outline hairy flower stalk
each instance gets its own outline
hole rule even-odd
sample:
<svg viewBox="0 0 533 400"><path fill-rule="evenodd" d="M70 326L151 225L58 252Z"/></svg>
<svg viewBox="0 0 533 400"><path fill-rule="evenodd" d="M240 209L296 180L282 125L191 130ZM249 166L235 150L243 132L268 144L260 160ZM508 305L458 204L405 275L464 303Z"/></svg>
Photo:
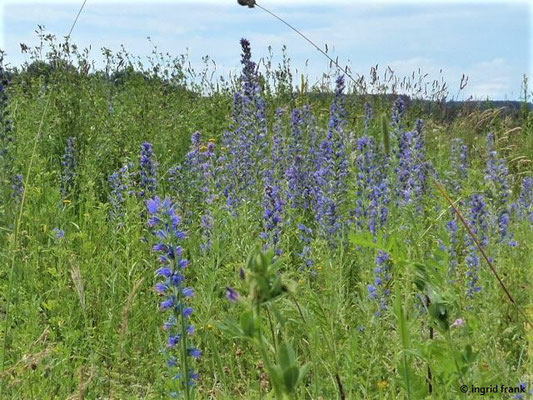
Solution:
<svg viewBox="0 0 533 400"><path fill-rule="evenodd" d="M394 141L394 153L397 154L398 148L400 144L401 139L401 135L403 131L403 121L407 107L405 102L402 97L398 97L393 104L392 113L391 123L390 124L392 128L392 137Z"/></svg>
<svg viewBox="0 0 533 400"><path fill-rule="evenodd" d="M158 173L157 171L158 165L155 160L152 143L144 142L141 147L139 170L139 186L140 190L138 193L139 197L143 198L152 196L157 191L157 183Z"/></svg>
<svg viewBox="0 0 533 400"><path fill-rule="evenodd" d="M75 137L71 137L67 139L67 145L64 153L61 159L62 172L61 177L61 193L63 198L67 199L71 193L72 189L74 188L77 169L77 155L75 145L76 141Z"/></svg>
<svg viewBox="0 0 533 400"><path fill-rule="evenodd" d="M265 242L264 248L274 248L276 255L281 255L281 248L278 246L280 239L283 220L283 210L284 206L282 198L281 191L279 186L267 181L264 190L264 194L262 203L264 212L263 213L263 224L264 228L260 235Z"/></svg>
<svg viewBox="0 0 533 400"><path fill-rule="evenodd" d="M293 111L291 123L290 149L287 153L288 165L285 171L284 177L287 182L287 192L288 204L291 209L300 211L300 213L311 216L315 213L317 200L322 199L321 192L323 188L318 184L323 182L321 173L326 171L320 171L323 160L323 153L321 149L321 141L317 127L317 122L311 111L309 106L302 107L304 108Z"/></svg>
<svg viewBox="0 0 533 400"><path fill-rule="evenodd" d="M533 224L533 178L527 177L523 179L520 196L518 200L515 204L515 208L517 208L520 218L527 219Z"/></svg>
<svg viewBox="0 0 533 400"><path fill-rule="evenodd" d="M457 138L452 140L451 151L451 168L448 181L448 185L452 188L455 194L458 194L462 189L468 178L468 148L461 139Z"/></svg>
<svg viewBox="0 0 533 400"><path fill-rule="evenodd" d="M202 241L201 248L203 252L206 252L213 247L213 240L215 220L213 213L213 204L216 197L217 185L216 174L217 176L217 170L215 164L215 145L214 140L210 140L205 148L204 161L201 165L201 168L203 179L202 191L205 205L205 207L201 221L202 233Z"/></svg>
<svg viewBox="0 0 533 400"><path fill-rule="evenodd" d="M469 223L472 230L478 237L482 246L486 247L489 242L488 234L489 224L488 225L489 215L484 196L479 194L473 194L470 199L470 208ZM481 291L481 287L479 283L479 279L480 259L476 245L470 236L467 237L468 247L468 253L466 257L468 285L467 290L467 295L469 298L473 298L475 293Z"/></svg>
<svg viewBox="0 0 533 400"><path fill-rule="evenodd" d="M459 226L457 220L457 216L454 210L451 208L451 219L447 222L446 226L449 236L449 244L447 249L449 254L448 277L453 281L455 276L458 264L458 260L457 247L459 244Z"/></svg>
<svg viewBox="0 0 533 400"><path fill-rule="evenodd" d="M252 197L256 191L266 166L269 144L267 135L266 112L266 102L262 95L256 65L251 59L251 52L250 43L245 39L241 39L242 53L241 63L243 67L241 77L242 90L234 95L234 108L232 129L224 134L222 145L227 149L227 153L223 155L221 162L228 166L224 184L224 193L227 199L228 208L235 208L241 202Z"/></svg>
<svg viewBox="0 0 533 400"><path fill-rule="evenodd" d="M368 135L370 125L374 116L374 113L371 105L370 102L366 102L364 108L365 113L364 114L364 127L365 135Z"/></svg>
<svg viewBox="0 0 533 400"><path fill-rule="evenodd" d="M488 192L493 210L493 216L492 225L498 231L501 242L506 242L513 247L517 245L509 231L510 221L510 210L508 202L510 195L510 186L508 182L508 169L505 160L498 157L498 153L495 149L495 137L493 133L487 134L487 148L488 156L485 173L485 180L489 189Z"/></svg>
<svg viewBox="0 0 533 400"><path fill-rule="evenodd" d="M301 211L307 211L311 209L313 178L311 173L312 167L310 160L310 153L308 156L304 138L304 131L308 131L309 125L305 110L294 109L292 114L291 123L291 132L288 150L288 156L290 155L289 165L285 171L285 178L287 182L287 192L288 202L292 209L297 209Z"/></svg>
<svg viewBox="0 0 533 400"><path fill-rule="evenodd" d="M415 204L421 208L421 202L427 190L427 181L431 168L431 164L425 160L425 149L423 137L424 122L420 119L416 121L415 130L401 132L399 138L399 145L396 153L397 157L397 164L395 169L397 182L396 188L397 200L398 205L404 206L410 204Z"/></svg>
<svg viewBox="0 0 533 400"><path fill-rule="evenodd" d="M284 179L284 175L286 171L289 160L290 151L287 145L287 140L284 135L283 128L283 108L277 108L275 115L275 120L273 125L272 134L271 159L270 168L266 171L267 175L271 173L270 179L280 181Z"/></svg>
<svg viewBox="0 0 533 400"><path fill-rule="evenodd" d="M180 201L180 205L184 213L183 215L188 225L192 224L198 217L203 214L205 202L204 195L206 188L206 181L204 177L204 169L208 168L206 163L207 161L207 146L202 144L202 137L201 133L197 131L191 135L190 151L186 154L184 164L177 167L176 172L180 171L176 176L172 175L172 179L176 181L172 184Z"/></svg>
<svg viewBox="0 0 533 400"><path fill-rule="evenodd" d="M389 253L379 250L376 259L376 264L377 266L374 271L375 275L374 283L367 285L368 293L369 298L378 302L379 308L375 314L378 318L382 316L382 312L388 310L388 298L390 294L390 289L386 286L391 279L391 268L392 264Z"/></svg>
<svg viewBox="0 0 533 400"><path fill-rule="evenodd" d="M372 235L376 238L378 228L384 226L388 218L388 208L389 200L388 182L386 172L387 164L387 160L379 156L375 142L373 138L364 136L357 141L357 147L358 153L356 159L357 173L356 171L357 193L356 207L353 212L355 219L356 225L360 228L367 226Z"/></svg>
<svg viewBox="0 0 533 400"><path fill-rule="evenodd" d="M191 359L198 359L201 355L201 350L190 346L191 337L195 330L193 325L189 322L193 309L189 304L190 299L194 294L194 290L186 285L185 269L189 266L189 261L183 257L183 249L179 243L186 238L186 233L180 230L181 218L177 214L169 198L162 200L157 196L146 201L146 205L149 217L148 224L157 242L153 247L153 251L159 254L159 259L161 266L155 273L164 280L156 284L155 289L164 298L160 303L160 309L170 313L169 319L163 326L168 332L168 337L166 353L169 355L167 363L170 369L172 378L177 391L171 394L176 395L179 391L189 400L192 396L192 387L198 378L191 365Z"/></svg>
<svg viewBox="0 0 533 400"><path fill-rule="evenodd" d="M123 165L120 169L109 176L108 181L110 185L111 191L109 195L109 201L111 205L110 218L112 221L116 222L118 227L123 226L124 222L123 220L124 216L124 204L128 196L133 195L135 192L133 186L133 173L132 171L134 167L133 163L128 163Z"/></svg>
<svg viewBox="0 0 533 400"><path fill-rule="evenodd" d="M304 270L309 272L313 275L316 275L316 271L313 267L314 263L314 260L311 256L312 250L311 243L313 239L313 233L312 229L301 223L298 226L299 237L300 241L303 245L301 251L297 255L300 260L300 264L299 269Z"/></svg>
<svg viewBox="0 0 533 400"><path fill-rule="evenodd" d="M346 123L344 105L344 79L341 75L337 80L334 100L331 107L327 136L321 143L318 153L316 169L314 173L315 191L316 217L322 234L333 244L336 238L342 231L344 225L343 214L343 208L347 192L348 170L348 161L345 147L346 139L344 129Z"/></svg>

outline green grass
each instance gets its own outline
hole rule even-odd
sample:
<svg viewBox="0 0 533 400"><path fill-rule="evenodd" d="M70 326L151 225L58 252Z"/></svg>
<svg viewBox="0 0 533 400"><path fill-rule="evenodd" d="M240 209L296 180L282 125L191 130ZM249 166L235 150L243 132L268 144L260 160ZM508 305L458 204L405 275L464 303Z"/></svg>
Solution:
<svg viewBox="0 0 533 400"><path fill-rule="evenodd" d="M166 365L160 352L168 338L161 327L166 318L158 309L159 297L153 289L157 264L141 200L131 196L125 206L124 226L118 228L109 220L108 177L127 160L137 163L141 142L151 141L160 167L158 194L184 200L190 193L174 193L166 180L168 168L184 161L193 131L202 131L204 142L213 137L218 146L231 123L232 91L225 89L206 95L136 73L124 74L118 84L101 74L87 75L60 68L47 75L22 71L9 86L9 112L14 122L13 170L22 171L27 183L23 204L5 198L0 209L0 338L1 342L0 399L88 398L145 399L165 398L168 394ZM509 302L486 266L480 266L481 291L473 300L467 299L464 259L457 279L452 283L446 279L448 253L440 250L440 240L447 244L447 206L434 187L429 190L421 217L413 211L392 206L385 238L376 242L358 232L334 249L323 238L312 241L317 276L297 269L298 231L292 226L283 231L280 271L290 293L275 299L275 309L259 312L267 342L273 344L282 338L291 342L299 366L309 362L310 369L293 396L304 399L388 399L461 399L460 384L475 386L533 384L533 330ZM187 271L190 285L196 289L193 340L204 356L194 365L200 374L195 397L218 399L273 399L271 383L262 362L275 353L260 352L255 344L219 329L226 320L238 320L240 309L225 298L226 285L246 293L247 287L238 275L252 250L261 242L261 191L256 198L234 217L223 208L224 198L215 200L215 248L205 255L199 248L202 238L197 214L186 228L190 237L182 244L191 265ZM416 117L425 117L427 156L444 179L450 168L450 140L461 137L471 150L471 174L462 192L453 194L462 202L472 193L484 191L485 134L495 132L498 152L508 163L513 201L517 198L522 177L532 175L533 133L532 115L518 120L495 110L475 111L446 122L427 115L415 105L409 109L405 125L412 127ZM533 319L533 230L529 221L513 218L511 229L520 246L513 248L492 241L487 250L518 304ZM388 250L392 259L392 295L387 312L376 318L377 304L368 298L367 285L373 282L377 249ZM78 166L75 188L66 200L60 196L61 158L68 136L77 138ZM347 103L347 129L359 138L364 132L364 102L371 96L352 96ZM443 329L438 314L422 311L418 295L425 294L445 311L449 324L460 317L467 322L463 327ZM277 106L305 104L314 97L304 92L289 101L272 93L267 99L269 128ZM390 101L381 98L368 133L381 142L383 118L390 119ZM311 103L321 128L328 123L329 93ZM65 237L59 240L52 231L56 226L66 231ZM463 246L468 238L461 232ZM357 195L351 189L349 199Z"/></svg>

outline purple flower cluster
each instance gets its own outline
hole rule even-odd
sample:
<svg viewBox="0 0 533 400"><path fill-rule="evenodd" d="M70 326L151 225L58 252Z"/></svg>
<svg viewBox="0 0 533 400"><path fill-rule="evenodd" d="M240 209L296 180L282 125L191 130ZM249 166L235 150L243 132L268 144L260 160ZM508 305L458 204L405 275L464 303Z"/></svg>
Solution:
<svg viewBox="0 0 533 400"><path fill-rule="evenodd" d="M529 220L533 225L533 178L527 177L523 179L520 196L516 204L516 208L518 208L518 212L521 218L525 218Z"/></svg>
<svg viewBox="0 0 533 400"><path fill-rule="evenodd" d="M379 306L379 310L374 314L378 317L382 316L382 312L387 310L388 306L388 298L390 294L390 290L387 285L391 279L391 266L392 264L389 253L379 250L376 260L375 277L374 283L367 285L368 293L369 298L378 302Z"/></svg>
<svg viewBox="0 0 533 400"><path fill-rule="evenodd" d="M331 243L342 230L343 226L342 210L347 194L348 169L349 163L346 154L346 139L344 128L346 121L346 115L344 105L344 94L345 84L343 76L339 76L336 82L335 96L330 111L330 117L326 139L321 142L317 155L317 163L314 175L315 184L314 189L316 213L316 218L322 234L328 237Z"/></svg>
<svg viewBox="0 0 533 400"><path fill-rule="evenodd" d="M284 179L284 175L288 167L288 157L287 140L282 130L283 126L283 118L284 112L282 108L277 108L275 115L275 119L272 130L272 143L270 159L270 167L265 171L266 173L263 179L270 179L280 181Z"/></svg>
<svg viewBox="0 0 533 400"><path fill-rule="evenodd" d="M488 191L494 211L493 214L493 224L499 233L500 241L504 241L514 248L517 244L509 230L510 222L510 209L508 203L510 195L510 186L508 182L508 169L505 160L499 157L498 153L495 149L495 137L493 133L487 134L487 149L488 155L485 174L485 180L488 187Z"/></svg>
<svg viewBox="0 0 533 400"><path fill-rule="evenodd" d="M449 264L448 275L452 280L455 275L458 264L458 260L457 247L459 243L459 239L458 235L459 233L459 229L457 220L457 216L454 209L450 209L451 215L451 219L447 222L446 226L449 236L449 243L448 247L449 259Z"/></svg>
<svg viewBox="0 0 533 400"><path fill-rule="evenodd" d="M65 236L65 231L59 228L60 227L54 227L56 228L52 229L52 233L54 233L56 239L63 239Z"/></svg>
<svg viewBox="0 0 533 400"><path fill-rule="evenodd" d="M316 129L316 121L313 116L309 107L307 106L302 109L295 109L292 114L290 143L286 158L290 158L284 176L287 182L287 195L288 201L292 209L297 209L303 211L311 211L315 202L320 196L320 191L315 177L322 175L313 173L320 169L315 167L321 163L321 154L320 149L315 146L318 141L318 133Z"/></svg>
<svg viewBox="0 0 533 400"><path fill-rule="evenodd" d="M473 194L470 199L470 203L469 224L472 230L478 237L483 247L488 246L489 240L488 236L489 222L489 215L484 196L479 194ZM468 236L468 253L466 257L468 285L467 290L467 295L469 298L473 298L474 294L480 291L481 287L479 284L479 277L480 261L479 252L473 240Z"/></svg>
<svg viewBox="0 0 533 400"><path fill-rule="evenodd" d="M141 147L139 170L139 189L138 196L142 198L151 196L157 191L157 176L158 174L157 169L158 165L155 160L152 143L144 142Z"/></svg>
<svg viewBox="0 0 533 400"><path fill-rule="evenodd" d="M365 135L367 135L370 127L371 122L373 118L374 114L371 104L368 102L366 102L364 108L365 111L364 116Z"/></svg>
<svg viewBox="0 0 533 400"><path fill-rule="evenodd" d="M11 175L11 180L12 196L16 201L18 203L21 201L24 193L24 179L22 174Z"/></svg>
<svg viewBox="0 0 533 400"><path fill-rule="evenodd" d="M180 229L181 220L169 198L162 200L157 196L146 201L146 205L149 216L148 224L152 231L157 241L152 250L158 254L161 266L155 273L164 280L156 284L155 289L164 298L160 303L160 309L171 313L168 321L163 326L168 331L167 352L170 356L167 364L172 370L179 369L179 373L172 372L173 378L178 384L180 390L189 393L198 377L190 364L190 358L196 359L200 357L201 353L199 349L189 346L190 338L195 332L194 326L189 322L193 309L189 304L190 299L194 294L194 289L186 286L185 270L189 265L189 261L183 257L183 249L179 242L186 238L186 233Z"/></svg>
<svg viewBox="0 0 533 400"><path fill-rule="evenodd" d="M299 269L302 270L310 271L313 276L316 272L313 268L314 261L311 256L312 250L311 243L313 239L313 230L302 223L298 224L299 238L301 243L303 244L302 249L297 255L300 258L301 262Z"/></svg>
<svg viewBox="0 0 533 400"><path fill-rule="evenodd" d="M111 220L117 221L118 226L122 226L123 222L122 219L124 216L124 206L127 196L135 194L133 187L133 163L126 163L117 171L110 175L108 179L111 189L109 196L109 201L111 205L110 216Z"/></svg>
<svg viewBox="0 0 533 400"><path fill-rule="evenodd" d="M205 252L211 248L213 244L213 231L215 221L212 208L216 196L217 186L217 178L216 180L217 170L215 164L215 142L209 141L204 154L204 160L200 166L202 173L203 180L202 191L203 197L205 201L205 209L201 220L202 234L202 240L201 249Z"/></svg>
<svg viewBox="0 0 533 400"><path fill-rule="evenodd" d="M357 140L357 150L358 152L356 160L357 170L356 178L357 184L357 194L356 207L354 211L355 222L360 228L366 225L373 236L376 236L378 228L384 226L387 222L389 210L388 207L390 201L386 171L387 165L387 160L379 155L374 139L368 136L363 136Z"/></svg>
<svg viewBox="0 0 533 400"><path fill-rule="evenodd" d="M254 190L257 186L264 172L268 158L268 145L266 117L266 104L261 92L256 65L251 59L250 43L245 39L241 39L242 52L242 62L243 68L241 76L242 92L234 94L234 107L232 129L224 134L222 143L227 151L221 156L220 165L227 165L228 173L225 177L224 192L229 208L236 208L240 202L253 196Z"/></svg>
<svg viewBox="0 0 533 400"><path fill-rule="evenodd" d="M75 184L76 173L77 167L77 155L75 145L76 141L75 137L69 137L67 140L67 144L63 155L61 159L62 174L61 175L61 193L63 198L66 199L70 195L73 188Z"/></svg>
<svg viewBox="0 0 533 400"><path fill-rule="evenodd" d="M403 130L402 122L404 118L407 107L405 102L402 97L398 97L393 104L392 113L392 118L391 125L393 129L393 135L397 141L400 139L400 134Z"/></svg>
<svg viewBox="0 0 533 400"><path fill-rule="evenodd" d="M453 189L455 193L459 193L466 182L468 178L468 148L461 139L457 138L453 139L451 149L451 171L450 175L449 184Z"/></svg>
<svg viewBox="0 0 533 400"><path fill-rule="evenodd" d="M395 170L397 178L397 201L399 205L403 205L415 203L422 199L427 190L427 179L432 166L425 160L425 148L423 138L424 123L422 119L416 120L415 130L411 131L404 131L399 134L399 146L397 150L397 166Z"/></svg>
<svg viewBox="0 0 533 400"><path fill-rule="evenodd" d="M265 242L265 249L270 247L274 248L276 255L281 255L281 250L278 245L280 240L283 219L282 217L284 204L282 200L280 187L276 185L271 185L267 183L264 190L264 195L262 204L263 206L263 220L264 230L260 235Z"/></svg>

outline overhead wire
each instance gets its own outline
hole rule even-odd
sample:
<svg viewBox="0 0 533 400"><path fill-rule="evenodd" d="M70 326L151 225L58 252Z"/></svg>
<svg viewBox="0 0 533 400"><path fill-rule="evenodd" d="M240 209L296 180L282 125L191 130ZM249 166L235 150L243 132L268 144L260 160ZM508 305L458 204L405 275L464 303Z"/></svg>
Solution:
<svg viewBox="0 0 533 400"><path fill-rule="evenodd" d="M298 29L288 22L273 12L257 3L256 1L253 1L253 6L256 6L273 17L277 19L285 25L291 29L305 40L310 44L323 55L333 64L344 74L352 81L357 85L361 84L352 76L347 67L342 68L337 59L336 60L331 57L322 49L304 34Z"/></svg>

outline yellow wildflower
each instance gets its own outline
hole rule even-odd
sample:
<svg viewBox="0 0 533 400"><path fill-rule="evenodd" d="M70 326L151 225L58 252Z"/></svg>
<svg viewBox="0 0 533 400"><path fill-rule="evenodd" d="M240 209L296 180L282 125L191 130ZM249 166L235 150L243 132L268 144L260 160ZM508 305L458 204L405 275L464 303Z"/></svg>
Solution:
<svg viewBox="0 0 533 400"><path fill-rule="evenodd" d="M389 385L387 381L386 380L382 380L377 383L378 389L381 390L385 389Z"/></svg>

